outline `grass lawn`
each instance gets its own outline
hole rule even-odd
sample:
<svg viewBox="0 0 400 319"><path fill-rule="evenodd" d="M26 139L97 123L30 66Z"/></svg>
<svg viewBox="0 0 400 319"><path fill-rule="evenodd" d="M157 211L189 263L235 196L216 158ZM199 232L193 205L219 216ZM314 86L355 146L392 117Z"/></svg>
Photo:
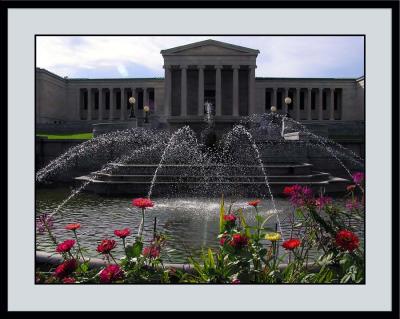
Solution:
<svg viewBox="0 0 400 319"><path fill-rule="evenodd" d="M49 139L57 140L70 139L83 139L87 140L93 138L93 134L92 132L88 133L84 133L64 134L52 134L44 133L41 132L36 134L36 136L42 137L46 137Z"/></svg>

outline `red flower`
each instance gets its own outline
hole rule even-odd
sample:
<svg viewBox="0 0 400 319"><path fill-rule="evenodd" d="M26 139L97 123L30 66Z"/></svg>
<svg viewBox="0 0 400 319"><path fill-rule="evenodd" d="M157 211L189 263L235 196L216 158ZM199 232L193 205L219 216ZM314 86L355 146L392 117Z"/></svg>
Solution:
<svg viewBox="0 0 400 319"><path fill-rule="evenodd" d="M261 201L262 200L258 199L256 200L255 200L248 202L248 205L255 207L259 206L258 205Z"/></svg>
<svg viewBox="0 0 400 319"><path fill-rule="evenodd" d="M152 259L159 257L160 253L160 247L155 246L151 246L149 247L145 247L142 252L143 256L150 258L154 258Z"/></svg>
<svg viewBox="0 0 400 319"><path fill-rule="evenodd" d="M235 222L236 220L236 216L232 214L227 214L229 215L224 215L223 219L225 220L223 221L230 222Z"/></svg>
<svg viewBox="0 0 400 319"><path fill-rule="evenodd" d="M233 279L231 283L234 284L240 284L241 283L239 279L234 279L234 281Z"/></svg>
<svg viewBox="0 0 400 319"><path fill-rule="evenodd" d="M79 229L82 226L78 223L73 223L75 224L69 224L65 226L65 229L74 231L75 230Z"/></svg>
<svg viewBox="0 0 400 319"><path fill-rule="evenodd" d="M292 194L293 192L293 187L291 186L288 186L284 187L283 193L284 195L288 195L288 196Z"/></svg>
<svg viewBox="0 0 400 319"><path fill-rule="evenodd" d="M104 239L100 244L99 246L98 244L97 251L100 253L105 254L109 254L113 248L114 249L116 247L116 243L115 240Z"/></svg>
<svg viewBox="0 0 400 319"><path fill-rule="evenodd" d="M128 228L124 228L126 229L119 230L115 230L114 233L117 237L124 238L125 238L131 234L131 230Z"/></svg>
<svg viewBox="0 0 400 319"><path fill-rule="evenodd" d="M291 239L284 241L282 245L285 249L289 250L292 250L300 246L301 242L299 239Z"/></svg>
<svg viewBox="0 0 400 319"><path fill-rule="evenodd" d="M237 249L240 249L246 246L248 242L248 240L247 236L240 234L234 234L233 236L232 234L232 239L230 243L231 246Z"/></svg>
<svg viewBox="0 0 400 319"><path fill-rule="evenodd" d="M227 235L225 232L220 239L220 245L223 246L227 240Z"/></svg>
<svg viewBox="0 0 400 319"><path fill-rule="evenodd" d="M154 204L150 199L146 198L137 198L132 200L132 205L136 207L143 208L153 207L154 205Z"/></svg>
<svg viewBox="0 0 400 319"><path fill-rule="evenodd" d="M359 240L358 236L354 233L350 231L346 230L340 230L336 235L335 242L336 240L336 245L342 249L343 250L353 251L359 247Z"/></svg>
<svg viewBox="0 0 400 319"><path fill-rule="evenodd" d="M69 252L74 245L75 244L75 240L65 240L65 241L57 245L56 251L59 253L62 253Z"/></svg>
<svg viewBox="0 0 400 319"><path fill-rule="evenodd" d="M109 266L102 270L99 275L100 277L100 281L103 283L110 283L116 280L122 279L123 277L123 272L119 266L117 265L109 265Z"/></svg>
<svg viewBox="0 0 400 319"><path fill-rule="evenodd" d="M77 281L73 278L71 277L67 277L63 279L63 283L67 284L74 283Z"/></svg>
<svg viewBox="0 0 400 319"><path fill-rule="evenodd" d="M354 185L350 185L346 187L347 191L352 192L355 190L356 186L357 185L352 184Z"/></svg>
<svg viewBox="0 0 400 319"><path fill-rule="evenodd" d="M69 275L76 269L77 265L77 263L75 259L70 259L68 260L67 260L61 264L55 269L54 276L61 279Z"/></svg>

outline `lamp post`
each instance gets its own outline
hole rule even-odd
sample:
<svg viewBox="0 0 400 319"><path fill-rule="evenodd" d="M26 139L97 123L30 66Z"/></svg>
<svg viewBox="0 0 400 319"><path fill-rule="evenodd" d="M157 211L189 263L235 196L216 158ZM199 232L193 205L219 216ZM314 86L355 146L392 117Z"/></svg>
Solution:
<svg viewBox="0 0 400 319"><path fill-rule="evenodd" d="M287 112L286 116L288 116L288 108L289 104L293 103L292 102L292 99L288 96L289 97L285 97L284 101L287 107L286 108Z"/></svg>
<svg viewBox="0 0 400 319"><path fill-rule="evenodd" d="M128 100L131 107L130 112L130 118L135 118L134 107L134 105L136 101L134 97L133 96L128 99L130 100Z"/></svg>
<svg viewBox="0 0 400 319"><path fill-rule="evenodd" d="M145 114L145 118L144 123L149 123L148 120L148 115L150 110L149 105L148 107L147 105L143 107L143 110Z"/></svg>

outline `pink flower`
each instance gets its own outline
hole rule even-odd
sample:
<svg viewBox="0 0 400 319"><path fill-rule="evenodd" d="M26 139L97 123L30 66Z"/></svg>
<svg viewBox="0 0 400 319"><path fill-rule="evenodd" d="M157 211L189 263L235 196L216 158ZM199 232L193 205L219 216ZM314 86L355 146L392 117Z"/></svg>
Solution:
<svg viewBox="0 0 400 319"><path fill-rule="evenodd" d="M284 188L284 194L290 196L290 200L293 206L298 207L307 205L313 203L313 194L312 189L306 186L303 187L299 185L292 185L294 186Z"/></svg>
<svg viewBox="0 0 400 319"><path fill-rule="evenodd" d="M318 208L322 209L323 208L327 205L330 205L332 202L332 198L330 197L325 196L321 196L315 200L315 204Z"/></svg>
<svg viewBox="0 0 400 319"><path fill-rule="evenodd" d="M145 247L142 252L143 256L153 259L158 258L160 255L160 247L154 246L148 246L150 247Z"/></svg>
<svg viewBox="0 0 400 319"><path fill-rule="evenodd" d="M65 241L59 244L58 245L56 249L57 252L60 253L65 253L70 251L71 249L75 244L75 240L65 240Z"/></svg>
<svg viewBox="0 0 400 319"><path fill-rule="evenodd" d="M117 265L109 265L109 266L102 270L99 275L100 277L100 281L103 283L110 283L114 281L119 280L123 278L123 272L119 266Z"/></svg>
<svg viewBox="0 0 400 319"><path fill-rule="evenodd" d="M365 176L363 172L355 172L352 176L354 183L358 184L359 186L364 180Z"/></svg>
<svg viewBox="0 0 400 319"><path fill-rule="evenodd" d="M53 218L49 215L46 213L44 213L37 218L36 225L37 229L39 233L42 233L46 231L46 225L49 229L53 228Z"/></svg>
<svg viewBox="0 0 400 319"><path fill-rule="evenodd" d="M239 279L233 279L231 283L234 284L240 284L241 283Z"/></svg>
<svg viewBox="0 0 400 319"><path fill-rule="evenodd" d="M114 233L117 237L124 238L125 238L131 234L131 230L128 228L124 228L126 229L119 230L115 230Z"/></svg>
<svg viewBox="0 0 400 319"><path fill-rule="evenodd" d="M150 199L146 198L137 198L132 200L132 205L136 207L142 208L146 208L153 207L154 205L154 204Z"/></svg>

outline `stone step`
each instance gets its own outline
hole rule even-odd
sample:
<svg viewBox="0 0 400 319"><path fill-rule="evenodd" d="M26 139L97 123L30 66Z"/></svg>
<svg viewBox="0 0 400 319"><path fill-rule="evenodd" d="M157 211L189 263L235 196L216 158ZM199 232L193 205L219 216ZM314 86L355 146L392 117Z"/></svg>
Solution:
<svg viewBox="0 0 400 319"><path fill-rule="evenodd" d="M265 176L257 174L259 175L224 175L216 176L208 175L210 176L190 175L157 175L156 182L201 182L205 183L210 182L231 182L235 183L244 182L265 182ZM314 174L306 175L291 175L271 176L267 176L269 182L280 181L296 182L319 181L329 179L330 175L328 173L316 172ZM104 181L122 181L145 182L151 182L153 178L153 175L119 175L99 173L92 173L93 178Z"/></svg>
<svg viewBox="0 0 400 319"><path fill-rule="evenodd" d="M158 172L158 175L191 175L198 174L200 170L203 175L260 175L261 171L261 167L258 165L208 165L204 166L200 165L178 165L166 164L161 166ZM312 173L312 165L307 163L276 163L274 164L264 164L264 170L268 176L293 175L308 175ZM119 164L113 163L111 170L112 174L121 175L153 175L159 164Z"/></svg>
<svg viewBox="0 0 400 319"><path fill-rule="evenodd" d="M256 196L269 195L268 189L264 181L235 182L212 182L208 183L198 182L176 182L156 181L153 190L153 196L159 196L190 195L219 196L223 193L226 195L232 194L240 196ZM110 195L115 196L119 195L140 196L146 196L150 188L150 182L146 181L137 182L129 181L113 181L93 180L91 176L83 176L76 179L82 181L92 181L84 190L101 195ZM294 181L271 181L270 186L271 190L274 195L281 195L285 186L296 185L309 186L316 192L322 190L327 193L345 192L345 188L349 181L345 179L328 177L330 178L322 181L292 182Z"/></svg>

